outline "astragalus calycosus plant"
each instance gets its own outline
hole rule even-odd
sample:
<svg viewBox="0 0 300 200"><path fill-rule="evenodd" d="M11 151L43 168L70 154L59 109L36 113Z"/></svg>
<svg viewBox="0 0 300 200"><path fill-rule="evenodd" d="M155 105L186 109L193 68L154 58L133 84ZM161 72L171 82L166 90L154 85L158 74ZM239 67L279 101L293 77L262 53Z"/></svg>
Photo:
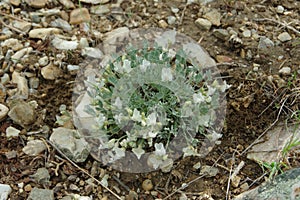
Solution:
<svg viewBox="0 0 300 200"><path fill-rule="evenodd" d="M213 73L209 68L204 70L200 69L184 50L177 51L159 46L149 47L145 44L140 50L129 46L126 53L116 58L101 70L101 77L90 83L93 89L88 92L93 101L85 109L87 113L94 116L97 122L93 132L90 136L100 139L99 149L105 152L102 159L111 164L125 157L128 152L133 153L138 160L146 160L147 165L155 169L161 168L165 171L170 171L175 155L196 156L201 154L198 152L201 136L210 142L214 142L222 136L213 130L217 117L216 111L220 106L221 94L229 87L222 79L213 79Z"/></svg>

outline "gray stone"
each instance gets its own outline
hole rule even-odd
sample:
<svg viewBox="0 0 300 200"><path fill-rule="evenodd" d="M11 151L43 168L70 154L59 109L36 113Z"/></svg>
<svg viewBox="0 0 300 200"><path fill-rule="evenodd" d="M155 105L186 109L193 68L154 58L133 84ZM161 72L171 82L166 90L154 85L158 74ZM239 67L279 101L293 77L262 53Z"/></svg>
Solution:
<svg viewBox="0 0 300 200"><path fill-rule="evenodd" d="M36 173L30 177L34 178L35 182L41 184L47 184L45 185L49 184L50 176L50 175L47 169L45 168L41 168L37 169Z"/></svg>
<svg viewBox="0 0 300 200"><path fill-rule="evenodd" d="M34 29L29 32L29 37L32 38L40 39L44 40L45 39L49 36L54 34L58 34L60 31L60 29L56 28L36 28L38 29Z"/></svg>
<svg viewBox="0 0 300 200"><path fill-rule="evenodd" d="M274 46L274 45L273 41L268 38L264 36L263 36L259 38L261 39L260 40L258 45L258 49L267 49Z"/></svg>
<svg viewBox="0 0 300 200"><path fill-rule="evenodd" d="M14 137L18 137L20 132L21 132L21 131L11 126L9 126L6 130L6 136L7 138Z"/></svg>
<svg viewBox="0 0 300 200"><path fill-rule="evenodd" d="M10 38L6 40L1 43L2 48L3 47L7 47L15 51L17 51L23 48L23 44L18 39L12 38Z"/></svg>
<svg viewBox="0 0 300 200"><path fill-rule="evenodd" d="M18 99L11 101L10 103L10 110L8 114L8 115L13 121L15 123L23 127L26 127L31 124L35 122L36 118L36 116L34 108L30 105L22 100Z"/></svg>
<svg viewBox="0 0 300 200"><path fill-rule="evenodd" d="M213 35L218 38L222 40L226 40L226 39L229 35L228 31L225 29L214 29L213 31Z"/></svg>
<svg viewBox="0 0 300 200"><path fill-rule="evenodd" d="M278 35L278 39L282 42L290 41L292 38L289 34L288 32L284 32Z"/></svg>
<svg viewBox="0 0 300 200"><path fill-rule="evenodd" d="M79 48L82 48L89 47L88 39L86 38L80 38L79 44Z"/></svg>
<svg viewBox="0 0 300 200"><path fill-rule="evenodd" d="M220 26L221 22L220 23L221 18L221 15L219 11L215 9L212 10L204 15L204 18L208 19L212 24L216 26Z"/></svg>
<svg viewBox="0 0 300 200"><path fill-rule="evenodd" d="M80 1L84 3L97 4L104 4L109 2L111 0L82 0Z"/></svg>
<svg viewBox="0 0 300 200"><path fill-rule="evenodd" d="M40 189L35 187L36 188L33 188L28 197L27 200L54 200L54 194L53 190L44 189Z"/></svg>
<svg viewBox="0 0 300 200"><path fill-rule="evenodd" d="M91 8L91 12L92 14L101 15L105 14L110 12L110 6L108 5L100 5L96 6L92 6Z"/></svg>
<svg viewBox="0 0 300 200"><path fill-rule="evenodd" d="M100 49L91 47L84 47L86 48L82 49L81 54L83 56L87 56L92 58L101 59L103 56L103 54Z"/></svg>
<svg viewBox="0 0 300 200"><path fill-rule="evenodd" d="M9 195L12 191L11 187L9 185L5 184L0 184L0 199L3 200L7 200Z"/></svg>
<svg viewBox="0 0 300 200"><path fill-rule="evenodd" d="M285 75L290 75L291 73L291 68L289 67L284 67L280 69L279 72L280 74Z"/></svg>
<svg viewBox="0 0 300 200"><path fill-rule="evenodd" d="M126 27L121 27L116 29L115 29L109 32L104 34L104 38L103 43L104 54L107 55L111 54L116 53L116 45L115 47L116 41L123 41L124 39L129 37L129 29Z"/></svg>
<svg viewBox="0 0 300 200"><path fill-rule="evenodd" d="M22 21L16 20L12 22L13 27L14 27L26 33L31 29L31 23L24 21Z"/></svg>
<svg viewBox="0 0 300 200"><path fill-rule="evenodd" d="M39 154L48 148L46 147L45 143L41 140L31 140L29 141L28 141L26 145L22 150L25 154L31 156L35 156Z"/></svg>
<svg viewBox="0 0 300 200"><path fill-rule="evenodd" d="M254 199L283 200L295 200L299 199L300 195L300 168L296 168L285 172L282 174L277 176L273 181L269 182L267 182L256 188L249 191L243 193L234 198L233 200L250 200Z"/></svg>
<svg viewBox="0 0 300 200"><path fill-rule="evenodd" d="M176 7L171 7L171 11L175 14L179 12L179 9Z"/></svg>
<svg viewBox="0 0 300 200"><path fill-rule="evenodd" d="M73 50L77 48L78 46L78 41L69 41L61 39L57 37L53 37L55 38L51 41L51 43L56 49L65 50Z"/></svg>
<svg viewBox="0 0 300 200"><path fill-rule="evenodd" d="M63 71L52 63L48 64L45 68L44 66L41 70L41 73L43 77L44 78L48 80L54 80L59 77L61 76L62 72Z"/></svg>
<svg viewBox="0 0 300 200"><path fill-rule="evenodd" d="M27 99L29 94L28 82L27 79L18 72L14 71L12 75L12 82L16 84L17 84L17 91L14 95L13 98L16 98Z"/></svg>
<svg viewBox="0 0 300 200"><path fill-rule="evenodd" d="M202 18L198 18L195 22L196 25L201 29L205 30L209 30L211 28L212 24L209 20Z"/></svg>
<svg viewBox="0 0 300 200"><path fill-rule="evenodd" d="M204 174L210 176L208 177L213 177L217 175L219 173L219 169L215 167L206 165L204 166L202 166L201 169L200 174Z"/></svg>
<svg viewBox="0 0 300 200"><path fill-rule="evenodd" d="M0 103L0 121L6 118L7 114L9 110L9 108L3 104Z"/></svg>
<svg viewBox="0 0 300 200"><path fill-rule="evenodd" d="M251 31L247 29L248 30L244 30L242 34L243 36L243 37L247 38L251 37Z"/></svg>
<svg viewBox="0 0 300 200"><path fill-rule="evenodd" d="M84 162L88 156L89 154L90 148L88 144L81 136L78 132L77 130L69 129L61 127L53 129L53 132L50 138L50 141L54 143L62 152L66 154L66 156L76 162Z"/></svg>
<svg viewBox="0 0 300 200"><path fill-rule="evenodd" d="M72 29L71 25L66 21L60 18L55 19L53 22L52 20L50 24L53 28L54 27L62 29L67 32L70 32Z"/></svg>
<svg viewBox="0 0 300 200"><path fill-rule="evenodd" d="M25 0L26 3L30 6L34 8L44 8L48 0Z"/></svg>
<svg viewBox="0 0 300 200"><path fill-rule="evenodd" d="M167 21L169 25L173 25L176 21L176 17L174 16L168 16L167 19Z"/></svg>

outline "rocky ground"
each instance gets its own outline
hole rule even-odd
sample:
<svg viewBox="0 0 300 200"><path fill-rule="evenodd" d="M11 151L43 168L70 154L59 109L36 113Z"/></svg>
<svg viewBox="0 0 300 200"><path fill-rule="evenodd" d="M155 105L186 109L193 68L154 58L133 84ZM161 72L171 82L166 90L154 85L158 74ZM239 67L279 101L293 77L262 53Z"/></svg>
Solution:
<svg viewBox="0 0 300 200"><path fill-rule="evenodd" d="M282 154L291 135L286 135L285 122L297 124L290 132L297 133L300 116L300 36L300 2L292 0L255 0L251 1L157 0L146 1L106 0L1 0L0 5L0 98L0 193L1 199L99 199L232 199L241 193L254 188L270 177L269 169L255 162L258 156L269 163L275 174L289 169L300 168L299 145L288 149L287 154ZM74 127L71 116L73 87L77 72L83 67L87 58L98 58L101 52L97 47L107 37L117 31L124 30L124 26L129 29L157 27L167 29L173 29L194 39L215 59L224 80L233 86L227 91L226 121L222 134L221 144L216 146L205 158L186 158L177 160L172 170L168 174L160 171L138 174L131 174L116 171L99 163L91 156L85 159L86 154L78 149L72 150L71 155L79 153L81 157L75 157L76 164L63 156L59 150L52 145L53 138L58 134L74 135ZM292 187L291 197L299 198L299 184ZM253 150L254 142L263 145ZM273 166L277 163L279 167Z"/></svg>

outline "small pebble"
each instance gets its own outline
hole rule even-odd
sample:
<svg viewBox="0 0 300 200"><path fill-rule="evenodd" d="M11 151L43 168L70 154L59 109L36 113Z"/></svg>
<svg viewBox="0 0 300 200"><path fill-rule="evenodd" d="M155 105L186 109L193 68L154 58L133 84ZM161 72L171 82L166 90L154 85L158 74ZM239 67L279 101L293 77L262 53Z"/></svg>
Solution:
<svg viewBox="0 0 300 200"><path fill-rule="evenodd" d="M276 12L280 14L282 14L284 11L284 7L280 5L278 5L276 9Z"/></svg>
<svg viewBox="0 0 300 200"><path fill-rule="evenodd" d="M290 33L284 32L278 35L278 39L282 42L290 41L292 38L289 34Z"/></svg>
<svg viewBox="0 0 300 200"><path fill-rule="evenodd" d="M153 189L153 184L151 180L149 179L145 179L147 180L144 180L142 184L142 188L146 191L149 191Z"/></svg>
<svg viewBox="0 0 300 200"><path fill-rule="evenodd" d="M7 138L12 137L18 137L20 132L21 132L21 131L11 126L9 126L6 130L6 136Z"/></svg>
<svg viewBox="0 0 300 200"><path fill-rule="evenodd" d="M290 75L291 73L291 68L289 67L284 67L279 70L279 74L286 75Z"/></svg>
<svg viewBox="0 0 300 200"><path fill-rule="evenodd" d="M247 38L251 37L251 31L250 30L247 30L243 31L242 35L243 33L243 37Z"/></svg>
<svg viewBox="0 0 300 200"><path fill-rule="evenodd" d="M6 106L2 104L0 104L0 121L4 119L7 115L9 111L9 108Z"/></svg>
<svg viewBox="0 0 300 200"><path fill-rule="evenodd" d="M173 25L176 21L176 17L174 16L168 16L167 19L169 25Z"/></svg>

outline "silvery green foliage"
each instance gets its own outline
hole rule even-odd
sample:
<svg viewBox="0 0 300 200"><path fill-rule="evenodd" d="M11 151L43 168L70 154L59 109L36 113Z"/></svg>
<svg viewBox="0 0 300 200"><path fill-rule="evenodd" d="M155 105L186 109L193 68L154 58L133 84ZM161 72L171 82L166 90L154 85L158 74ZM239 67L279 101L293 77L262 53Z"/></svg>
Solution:
<svg viewBox="0 0 300 200"><path fill-rule="evenodd" d="M94 137L100 138L102 142L98 149L108 149L108 162L113 162L124 157L126 151L132 151L139 160L147 153L152 152L148 159L148 165L155 169L159 168L166 171L172 167L173 161L168 156L168 152L177 151L183 152L185 156L195 156L200 155L197 151L198 140L193 137L197 134L203 134L212 142L217 141L222 135L212 131L205 131L213 126L217 117L215 110L219 108L220 94L230 87L225 81L212 79L212 71L199 69L192 59L188 58L187 53L183 50L176 52L172 49L163 48L158 46L151 48L146 45L141 50L130 47L126 53L112 61L102 70L101 80L94 80L90 83L94 88L88 92L93 100L90 105L86 106L86 112L95 117L96 123ZM170 143L175 137L183 144L178 146Z"/></svg>

